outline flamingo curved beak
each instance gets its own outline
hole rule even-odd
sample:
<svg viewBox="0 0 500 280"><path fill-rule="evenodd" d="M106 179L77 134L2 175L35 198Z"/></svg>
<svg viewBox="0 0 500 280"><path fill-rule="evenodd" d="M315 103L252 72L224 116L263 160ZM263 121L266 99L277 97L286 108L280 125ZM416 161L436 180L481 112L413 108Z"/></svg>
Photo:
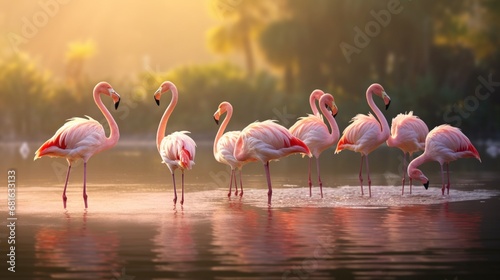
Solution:
<svg viewBox="0 0 500 280"><path fill-rule="evenodd" d="M160 104L161 92L162 94L161 89L162 89L161 87L157 89L154 94L154 99L157 105L159 106Z"/></svg>
<svg viewBox="0 0 500 280"><path fill-rule="evenodd" d="M429 181L427 181L427 182L423 184L426 190L428 189L429 185Z"/></svg>
<svg viewBox="0 0 500 280"><path fill-rule="evenodd" d="M115 90L111 88L109 89L108 89L110 96L112 99L114 103L115 110L118 109L121 98L119 94L115 91L113 91Z"/></svg>
<svg viewBox="0 0 500 280"><path fill-rule="evenodd" d="M119 106L121 98L120 100L120 97L119 97L117 102L114 104L115 110L117 110Z"/></svg>
<svg viewBox="0 0 500 280"><path fill-rule="evenodd" d="M388 109L391 102L391 100L388 94L384 91L382 93L382 97L386 106L385 107L386 111Z"/></svg>
<svg viewBox="0 0 500 280"><path fill-rule="evenodd" d="M218 126L219 124L219 120L223 112L221 112L221 108L219 107L216 112L215 112L213 116L214 120L215 121Z"/></svg>
<svg viewBox="0 0 500 280"><path fill-rule="evenodd" d="M336 104L334 103L336 102L331 102L333 103L329 105L327 104L326 106L328 110L330 110L331 113L334 118L337 116L338 112L338 108Z"/></svg>

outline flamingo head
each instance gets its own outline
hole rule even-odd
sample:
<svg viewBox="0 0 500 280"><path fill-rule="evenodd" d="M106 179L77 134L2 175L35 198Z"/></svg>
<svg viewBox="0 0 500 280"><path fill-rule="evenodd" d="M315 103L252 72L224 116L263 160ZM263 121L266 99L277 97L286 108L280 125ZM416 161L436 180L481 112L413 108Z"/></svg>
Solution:
<svg viewBox="0 0 500 280"><path fill-rule="evenodd" d="M385 107L386 111L388 109L391 102L391 100L389 96L385 91L383 87L379 84L377 83L373 83L369 88L369 89L373 95L374 94L380 97L384 100Z"/></svg>
<svg viewBox="0 0 500 280"><path fill-rule="evenodd" d="M427 177L425 176L421 170L417 169L412 169L409 173L410 178L418 180L420 180L423 184L426 190L429 186L429 181Z"/></svg>
<svg viewBox="0 0 500 280"><path fill-rule="evenodd" d="M166 81L161 84L161 85L156 91L154 94L154 98L157 105L160 105L160 99L162 94L172 89L176 88L174 84L173 83L169 81Z"/></svg>
<svg viewBox="0 0 500 280"><path fill-rule="evenodd" d="M116 109L118 108L120 101L120 96L113 88L109 83L105 82L100 82L95 86L94 91L95 93L102 94L106 95L111 97L114 103Z"/></svg>
<svg viewBox="0 0 500 280"><path fill-rule="evenodd" d="M222 115L228 111L228 108L232 108L232 105L228 102L225 101L219 104L217 111L214 113L213 117L217 125L219 124L219 120Z"/></svg>
<svg viewBox="0 0 500 280"><path fill-rule="evenodd" d="M326 93L321 97L320 102L321 104L325 104L326 108L331 111L332 116L335 118L338 112L338 108L334 100L334 97L330 94Z"/></svg>

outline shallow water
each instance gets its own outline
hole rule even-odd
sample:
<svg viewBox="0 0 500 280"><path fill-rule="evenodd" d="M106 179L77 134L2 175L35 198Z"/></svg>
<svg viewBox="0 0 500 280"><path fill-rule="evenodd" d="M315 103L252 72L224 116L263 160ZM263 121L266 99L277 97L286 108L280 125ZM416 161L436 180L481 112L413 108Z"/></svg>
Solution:
<svg viewBox="0 0 500 280"><path fill-rule="evenodd" d="M4 170L15 169L17 182L16 243L16 273L7 271L6 227L0 231L1 264L0 271L1 279L299 279L497 279L500 274L500 201L498 185L500 176L472 160L466 160L451 165L452 185L449 195L441 196L439 165L430 164L423 169L432 181L428 191L420 185L414 185L411 196L406 188L402 197L396 151L376 153L370 158L372 165L372 197L368 199L366 186L362 197L357 176L358 156L350 152L334 156L328 150L322 158L323 200L319 196L319 187L314 187L310 198L306 179L307 160L297 156L270 163L274 189L272 207L267 207L267 189L262 165L256 163L244 167L244 195L227 197L228 170L210 157L210 146L200 145L194 169L185 175L186 184L185 203L174 208L171 176L154 149L127 145L96 156L88 164L88 178L89 210L83 210L82 187L82 165L73 168L68 189L68 209L63 210L61 195L66 167L63 159L22 160L16 154L1 163ZM7 222L6 196L1 198L1 220ZM178 173L178 193L180 197L180 173Z"/></svg>

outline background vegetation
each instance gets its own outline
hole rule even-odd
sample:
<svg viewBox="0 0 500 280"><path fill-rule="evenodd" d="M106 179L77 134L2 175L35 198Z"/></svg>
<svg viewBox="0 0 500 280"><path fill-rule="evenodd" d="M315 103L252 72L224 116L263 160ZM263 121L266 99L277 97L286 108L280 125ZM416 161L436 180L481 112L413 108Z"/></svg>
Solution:
<svg viewBox="0 0 500 280"><path fill-rule="evenodd" d="M151 96L163 80L172 80L178 87L181 95L168 129L179 129L212 136L217 128L213 122L212 115L221 101L226 100L233 104L235 111L230 129L240 129L253 120L277 119L287 126L282 116L300 117L309 112L307 97L313 89L319 88L333 94L339 108L337 121L342 130L355 114L369 112L363 93L372 82L382 83L393 102L385 115L390 119L399 113L412 110L426 122L430 128L446 122L459 127L472 138L500 138L500 86L482 88L483 99L478 99L475 92L482 80L500 81L500 32L500 2L494 0L400 1L401 13L391 15L390 21L363 47L346 59L341 47L343 42L355 47L356 26L364 30L368 23L376 21L372 13L387 9L391 0L368 1L313 0L246 1L211 0L205 11L216 18L213 25L206 26L205 48L213 53L212 61L189 61L161 70L149 66L127 70L128 76L109 74L96 77L92 70L106 65L89 68L104 43L92 38L68 42L66 49L59 62L63 70L61 74L48 68L28 50L13 51L8 43L1 44L0 69L0 141L41 140L52 135L67 117L88 115L98 119L102 118L91 97L91 89L100 80L108 80L122 96L123 103L115 115L123 138L148 138L155 133L159 119L169 100L166 95L159 109ZM170 14L171 20L157 19L155 25L161 27L183 19ZM127 50L127 44L117 44L116 49ZM58 36L50 33L40 31L40 36ZM163 52L169 52L169 44L163 44ZM111 100L103 100L111 109ZM145 37L162 35L145 33ZM72 20L60 17L58 21ZM152 53L152 58L162 54Z"/></svg>

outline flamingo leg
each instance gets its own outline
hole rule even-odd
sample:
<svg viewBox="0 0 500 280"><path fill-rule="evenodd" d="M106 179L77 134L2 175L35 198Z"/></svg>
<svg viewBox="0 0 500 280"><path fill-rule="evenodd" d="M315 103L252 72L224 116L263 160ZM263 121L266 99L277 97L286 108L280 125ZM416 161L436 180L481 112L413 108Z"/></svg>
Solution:
<svg viewBox="0 0 500 280"><path fill-rule="evenodd" d="M445 182L443 168L443 164L440 164L441 171L442 183L442 195L444 195L445 186Z"/></svg>
<svg viewBox="0 0 500 280"><path fill-rule="evenodd" d="M177 200L176 184L175 179L175 175L173 171L172 173L172 178L174 190L174 200L173 198L174 205L176 204Z"/></svg>
<svg viewBox="0 0 500 280"><path fill-rule="evenodd" d="M310 197L312 196L312 188L311 171L311 164L312 158L309 158L308 173L308 181Z"/></svg>
<svg viewBox="0 0 500 280"><path fill-rule="evenodd" d="M320 175L320 167L319 158L316 158L317 173L318 177L319 186L320 188L321 198L323 198L322 185L322 183Z"/></svg>
<svg viewBox="0 0 500 280"><path fill-rule="evenodd" d="M269 166L269 162L267 162L264 164L266 175L266 177L268 185L268 203L269 207L271 205L272 191L271 179L270 175Z"/></svg>
<svg viewBox="0 0 500 280"><path fill-rule="evenodd" d="M367 177L369 189L369 197L371 197L371 180L370 176L369 165L368 157L366 154L365 158L367 173Z"/></svg>
<svg viewBox="0 0 500 280"><path fill-rule="evenodd" d="M83 191L83 197L85 205L85 209L89 208L88 207L88 205L87 200L88 196L86 192L86 171L87 163L88 162L84 161L84 174Z"/></svg>
<svg viewBox="0 0 500 280"><path fill-rule="evenodd" d="M449 196L450 182L449 166L449 163L446 163L446 167L447 179L447 193Z"/></svg>
<svg viewBox="0 0 500 280"><path fill-rule="evenodd" d="M410 194L412 194L412 179L413 178L409 177L410 190ZM412 159L410 154L408 155L409 159L407 162L411 162ZM406 170L404 171L405 175L407 173Z"/></svg>
<svg viewBox="0 0 500 280"><path fill-rule="evenodd" d="M237 196L239 192L238 193L237 179L236 170L234 169L232 169L232 173L234 174L233 177L234 177L235 191L235 195Z"/></svg>
<svg viewBox="0 0 500 280"><path fill-rule="evenodd" d="M406 154L407 153L403 152L403 165L402 170L403 174L402 183L402 196L404 193L404 189L406 177Z"/></svg>
<svg viewBox="0 0 500 280"><path fill-rule="evenodd" d="M363 183L362 172L362 168L364 160L364 155L361 156L361 161L359 174L359 178L361 189L361 194L364 195L363 188Z"/></svg>
<svg viewBox="0 0 500 280"><path fill-rule="evenodd" d="M66 178L65 184L62 196L64 209L66 209L66 205L67 199L66 192L67 186L69 179L69 177L71 169L71 164L68 160L68 168Z"/></svg>
<svg viewBox="0 0 500 280"><path fill-rule="evenodd" d="M184 201L184 171L182 168L182 171L181 180L182 184L181 199L180 204L183 205Z"/></svg>
<svg viewBox="0 0 500 280"><path fill-rule="evenodd" d="M241 188L240 196L244 195L243 194L243 190L242 179L242 172L240 168L239 172L240 182L240 190Z"/></svg>
<svg viewBox="0 0 500 280"><path fill-rule="evenodd" d="M229 188L228 197L230 197L232 192L232 185L234 173L234 170L231 170L230 181Z"/></svg>

